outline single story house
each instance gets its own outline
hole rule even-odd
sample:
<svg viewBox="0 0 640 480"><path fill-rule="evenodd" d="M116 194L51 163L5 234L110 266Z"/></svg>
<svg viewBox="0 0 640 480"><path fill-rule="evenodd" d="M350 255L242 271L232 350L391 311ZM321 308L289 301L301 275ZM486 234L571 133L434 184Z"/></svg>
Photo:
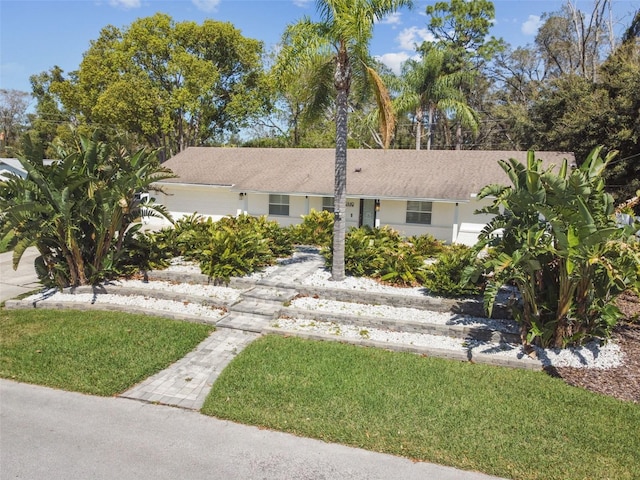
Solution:
<svg viewBox="0 0 640 480"><path fill-rule="evenodd" d="M515 158L526 163L527 151L438 151L353 149L347 152L347 228L368 225L372 227L389 226L406 236L428 234L449 243L473 244L490 216L474 214L475 210L488 204L489 200L478 201L477 194L484 186L494 183L508 184L509 180L497 162L501 159ZM335 149L190 147L163 163L178 176L159 183L166 192L156 194L156 201L165 205L175 218L194 213L218 219L224 216L245 213L256 216L265 215L285 226L301 222L301 217L313 210L333 210ZM536 156L548 164L560 165L564 158L574 162L573 154L558 152L537 152Z"/></svg>

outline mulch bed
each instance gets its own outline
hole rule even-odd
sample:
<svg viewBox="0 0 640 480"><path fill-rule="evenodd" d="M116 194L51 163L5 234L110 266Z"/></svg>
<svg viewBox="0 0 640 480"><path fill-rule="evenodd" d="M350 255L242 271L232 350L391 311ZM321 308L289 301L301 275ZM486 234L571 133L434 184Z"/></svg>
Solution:
<svg viewBox="0 0 640 480"><path fill-rule="evenodd" d="M611 338L618 342L625 356L623 366L606 370L594 369L572 368L566 367L554 369L552 374L563 379L567 384L617 398L621 400L640 403L640 325L639 321L640 311L640 298L631 294L625 293L618 298L617 305L625 315L626 321L620 323L615 329Z"/></svg>

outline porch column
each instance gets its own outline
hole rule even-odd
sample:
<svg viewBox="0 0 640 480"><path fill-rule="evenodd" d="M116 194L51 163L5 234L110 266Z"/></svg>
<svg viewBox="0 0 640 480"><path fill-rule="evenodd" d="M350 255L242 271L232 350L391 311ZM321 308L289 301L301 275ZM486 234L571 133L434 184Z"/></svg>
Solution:
<svg viewBox="0 0 640 480"><path fill-rule="evenodd" d="M456 242L459 230L459 203L457 202L456 201L454 211L454 215L452 229L452 234L451 243L455 243Z"/></svg>
<svg viewBox="0 0 640 480"><path fill-rule="evenodd" d="M248 195L245 193L240 192L242 193L239 193L238 206L236 216L242 215L243 214L247 214L248 208Z"/></svg>

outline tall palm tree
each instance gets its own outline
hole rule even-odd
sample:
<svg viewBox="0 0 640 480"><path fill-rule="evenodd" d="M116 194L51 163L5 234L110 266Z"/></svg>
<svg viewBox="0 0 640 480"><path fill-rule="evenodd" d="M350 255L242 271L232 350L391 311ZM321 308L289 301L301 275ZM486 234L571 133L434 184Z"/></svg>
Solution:
<svg viewBox="0 0 640 480"><path fill-rule="evenodd" d="M395 122L388 93L380 77L372 67L368 48L375 22L404 6L412 7L412 0L317 0L316 5L320 20L314 23L309 17L288 27L284 37L284 47L281 53L281 64L295 65L297 69L302 65L317 71L315 96L310 112L317 112L326 107L335 88L336 124L335 179L334 198L335 218L333 236L332 279L338 281L343 280L345 276L344 253L346 229L345 211L346 207L347 117L349 92L354 79L368 83L373 87L378 105L381 134L385 147L389 145ZM332 83L328 80L332 73Z"/></svg>
<svg viewBox="0 0 640 480"><path fill-rule="evenodd" d="M461 124L475 131L478 126L475 112L468 104L460 88L463 84L472 81L473 73L462 70L447 73L447 52L443 49L436 46L424 46L422 59L416 60L410 59L403 64L400 90L400 94L394 101L394 107L397 112L409 112L415 115L416 129L416 151L421 149L423 133L423 126L426 121L427 150L431 149L433 137L433 127L436 115L440 113L444 115L452 113Z"/></svg>

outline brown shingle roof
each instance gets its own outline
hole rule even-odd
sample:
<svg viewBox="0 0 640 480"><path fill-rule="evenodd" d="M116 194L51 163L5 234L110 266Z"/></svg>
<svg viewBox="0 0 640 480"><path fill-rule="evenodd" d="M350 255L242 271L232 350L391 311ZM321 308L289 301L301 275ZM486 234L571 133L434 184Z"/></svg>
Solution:
<svg viewBox="0 0 640 480"><path fill-rule="evenodd" d="M347 193L351 196L386 198L404 198L446 200L468 200L471 194L476 193L487 184L495 183L508 184L508 179L496 161L501 159L515 158L525 163L527 152L521 151L383 150L348 150L347 183ZM171 158L163 165L174 171L180 178L165 180L170 183L228 185L237 191L299 194L333 196L335 149L227 148L191 147ZM548 164L560 165L564 157L573 162L574 154L558 152L536 152L536 156Z"/></svg>

